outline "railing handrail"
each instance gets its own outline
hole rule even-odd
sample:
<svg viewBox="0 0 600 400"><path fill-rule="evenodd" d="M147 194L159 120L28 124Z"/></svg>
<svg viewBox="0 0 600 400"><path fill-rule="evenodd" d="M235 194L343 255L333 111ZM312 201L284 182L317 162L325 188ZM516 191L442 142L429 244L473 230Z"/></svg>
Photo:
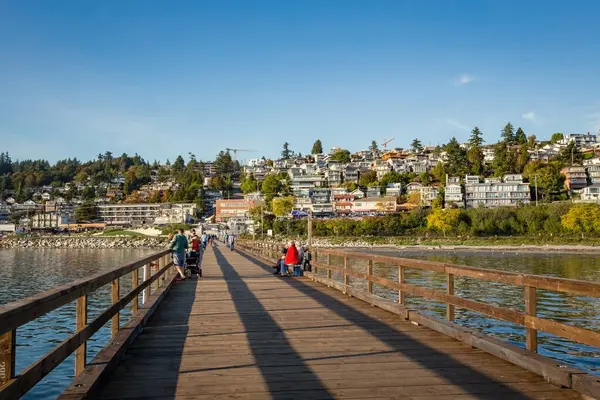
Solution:
<svg viewBox="0 0 600 400"><path fill-rule="evenodd" d="M93 292L99 288L161 257L170 253L170 250L164 250L152 254L142 259L106 272L101 272L91 276L73 281L52 289L0 306L0 335L17 328L54 310L82 296Z"/></svg>
<svg viewBox="0 0 600 400"><path fill-rule="evenodd" d="M404 258L389 256L373 255L359 252L335 250L313 247L312 251L320 255L327 255L327 263L321 263L315 255L312 262L315 272L320 268L326 269L328 279L332 279L332 271L341 274L344 279L344 287L348 287L349 277L365 280L368 285L368 293L373 294L373 283L398 292L400 304L405 305L405 293L435 301L446 303L447 309L446 314L448 321L454 321L455 306L481 313L489 317L506 321L523 326L526 330L526 346L529 351L537 352L537 332L541 331L584 344L600 348L600 332L562 323L555 320L537 316L537 288L598 298L600 294L600 284L593 282L510 272ZM455 276L460 276L488 281L492 281L524 288L524 312L469 299L455 295ZM447 274L446 292L405 282L405 268L412 268ZM398 267L398 281L393 281L373 274L373 262L382 262ZM270 255L279 254L280 245L271 243L243 241L238 244L242 247L249 244L250 249L267 248ZM356 272L349 268L350 258L368 260L367 273ZM332 265L330 255L342 257L344 261L343 266Z"/></svg>
<svg viewBox="0 0 600 400"><path fill-rule="evenodd" d="M98 330L111 320L111 334L114 338L120 330L119 312L131 302L132 316L138 312L138 297L141 293L143 302L159 290L161 277L164 285L167 274L173 264L168 257L170 250L162 250L131 263L106 272L102 272L0 307L0 400L18 398L33 387L71 354L75 352L75 376L81 374L86 366L87 342ZM17 329L23 325L77 299L76 310L75 332L17 375L15 370ZM88 295L100 288L111 283L111 304L92 320L88 322ZM131 272L131 290L121 297L119 279ZM140 284L139 270L142 266L144 273Z"/></svg>
<svg viewBox="0 0 600 400"><path fill-rule="evenodd" d="M320 254L328 254L343 257L349 256L353 258L385 263L404 267L443 273L447 273L458 276L524 287L529 287L585 296L600 298L600 283L588 281L540 275L510 272L496 269L473 267L441 262L429 261L393 256L378 255L355 251L347 251L313 246L312 251L316 251ZM254 242L280 249L282 245L271 243Z"/></svg>

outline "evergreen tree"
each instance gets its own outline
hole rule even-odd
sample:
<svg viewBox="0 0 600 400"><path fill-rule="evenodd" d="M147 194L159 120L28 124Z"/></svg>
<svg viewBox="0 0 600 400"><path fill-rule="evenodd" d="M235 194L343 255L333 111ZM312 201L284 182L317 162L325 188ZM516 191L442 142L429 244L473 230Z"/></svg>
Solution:
<svg viewBox="0 0 600 400"><path fill-rule="evenodd" d="M527 137L521 127L519 127L515 135L515 142L518 144L523 144L527 143Z"/></svg>
<svg viewBox="0 0 600 400"><path fill-rule="evenodd" d="M494 175L498 177L515 172L515 155L511 151L507 142L503 141L497 143L494 147L494 160L493 164L494 170Z"/></svg>
<svg viewBox="0 0 600 400"><path fill-rule="evenodd" d="M447 158L446 165L444 166L447 173L452 176L458 176L463 175L467 173L467 166L466 151L462 148L454 136L450 141L444 146L444 150L447 154Z"/></svg>
<svg viewBox="0 0 600 400"><path fill-rule="evenodd" d="M417 138L416 138L412 141L411 146L412 150L416 153L420 153L423 149L423 147L421 141Z"/></svg>
<svg viewBox="0 0 600 400"><path fill-rule="evenodd" d="M510 145L511 144L515 143L515 139L514 128L510 122L508 122L505 126L501 133L502 141Z"/></svg>
<svg viewBox="0 0 600 400"><path fill-rule="evenodd" d="M484 141L482 137L482 134L478 127L475 127L472 131L471 136L469 140L469 148L467 151L467 161L468 159L470 173L476 175L481 175L484 171L484 155L481 146Z"/></svg>
<svg viewBox="0 0 600 400"><path fill-rule="evenodd" d="M312 149L311 154L319 154L323 153L323 149L322 144L320 139L317 139L314 143Z"/></svg>
<svg viewBox="0 0 600 400"><path fill-rule="evenodd" d="M291 158L294 152L289 149L289 143L287 142L286 141L283 145L283 149L281 153L282 159L287 160Z"/></svg>
<svg viewBox="0 0 600 400"><path fill-rule="evenodd" d="M377 142L374 139L369 147L369 150L374 154L378 154L379 150Z"/></svg>
<svg viewBox="0 0 600 400"><path fill-rule="evenodd" d="M182 156L180 155L179 155L173 164L172 169L175 173L182 172L185 167L185 162Z"/></svg>

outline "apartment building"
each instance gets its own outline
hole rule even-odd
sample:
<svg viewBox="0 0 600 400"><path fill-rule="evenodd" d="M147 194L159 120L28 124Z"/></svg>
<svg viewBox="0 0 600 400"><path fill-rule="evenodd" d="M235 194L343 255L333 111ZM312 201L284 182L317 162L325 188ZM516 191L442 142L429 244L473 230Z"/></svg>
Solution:
<svg viewBox="0 0 600 400"><path fill-rule="evenodd" d="M312 201L312 208L313 214L317 214L326 215L334 213L331 192L330 188L316 188L310 191L310 197Z"/></svg>
<svg viewBox="0 0 600 400"><path fill-rule="evenodd" d="M459 177L451 177L447 176L445 190L445 197L444 199L446 207L453 206L464 207L464 197L462 188Z"/></svg>
<svg viewBox="0 0 600 400"><path fill-rule="evenodd" d="M439 188L436 186L421 186L419 189L420 198L420 202L421 206L426 207L431 207L434 199L438 197L439 193Z"/></svg>
<svg viewBox="0 0 600 400"><path fill-rule="evenodd" d="M339 195L333 195L333 210L335 214L342 215L351 213L354 199L354 196L350 194L343 194Z"/></svg>
<svg viewBox="0 0 600 400"><path fill-rule="evenodd" d="M565 185L569 190L576 190L581 189L587 186L587 175L584 167L574 166L572 167L566 167L561 170L561 173L566 176Z"/></svg>
<svg viewBox="0 0 600 400"><path fill-rule="evenodd" d="M216 212L215 216L216 222L225 222L232 218L248 218L250 210L256 207L260 207L265 205L264 201L257 200L235 199L230 199L226 200L222 199L216 201Z"/></svg>
<svg viewBox="0 0 600 400"><path fill-rule="evenodd" d="M562 140L557 143L563 145L567 145L572 142L574 142L576 148L581 149L585 147L590 147L598 143L598 139L597 135L593 135L588 132L587 134L564 134Z"/></svg>
<svg viewBox="0 0 600 400"><path fill-rule="evenodd" d="M596 183L591 185L584 188L581 192L581 202L600 202L600 183Z"/></svg>
<svg viewBox="0 0 600 400"><path fill-rule="evenodd" d="M600 165L591 165L586 168L589 179L591 184L599 184L600 182Z"/></svg>
<svg viewBox="0 0 600 400"><path fill-rule="evenodd" d="M388 213L396 212L397 208L396 199L392 197L368 198L357 199L353 202L352 207L352 212L358 214Z"/></svg>
<svg viewBox="0 0 600 400"><path fill-rule="evenodd" d="M69 223L69 216L54 212L45 212L43 213L38 213L30 217L31 229L44 229L57 228L62 225L65 225Z"/></svg>
<svg viewBox="0 0 600 400"><path fill-rule="evenodd" d="M385 196L390 197L397 197L401 195L402 189L401 183L389 183L385 189Z"/></svg>
<svg viewBox="0 0 600 400"><path fill-rule="evenodd" d="M137 226L153 224L186 223L190 221L196 211L196 205L192 203L175 203L145 204L108 204L98 205L99 217L107 226L111 225L124 226Z"/></svg>
<svg viewBox="0 0 600 400"><path fill-rule="evenodd" d="M530 202L531 196L530 187L529 183L524 183L522 175L517 174L505 175L503 179L497 178L487 178L481 183L478 176L465 176L465 195L466 207L475 207L482 206L486 207L515 206L518 204L526 204Z"/></svg>

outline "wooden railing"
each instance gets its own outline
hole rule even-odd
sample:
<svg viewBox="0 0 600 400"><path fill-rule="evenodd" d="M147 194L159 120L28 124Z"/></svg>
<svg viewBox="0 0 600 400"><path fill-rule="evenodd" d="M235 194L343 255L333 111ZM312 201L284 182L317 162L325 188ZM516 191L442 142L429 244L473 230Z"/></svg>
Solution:
<svg viewBox="0 0 600 400"><path fill-rule="evenodd" d="M398 292L398 304L405 306L407 294L439 302L446 303L446 319L454 322L455 306L480 313L492 318L506 321L523 326L526 331L526 349L537 353L538 345L538 332L543 332L561 337L579 343L600 348L600 332L562 323L554 320L537 317L537 290L541 289L581 296L600 298L600 283L536 275L515 273L498 270L461 266L453 264L338 250L317 248L312 251L313 274L318 275L319 270L325 269L327 278L332 279L332 271L343 277L341 290L345 292L349 289L349 277L366 281L367 294L373 294L373 283ZM472 300L455 295L455 277L463 277L521 287L523 291L524 312ZM407 283L405 279L405 269L415 269L446 274L446 290L442 291ZM281 257L281 246L268 243L239 241L238 246L274 261ZM373 274L373 265L376 262L398 267L398 281L393 281ZM368 263L365 274L350 269L350 260L366 260ZM335 266L332 262L332 256L343 259L343 264ZM321 256L327 256L327 262L318 261Z"/></svg>
<svg viewBox="0 0 600 400"><path fill-rule="evenodd" d="M75 376L80 375L86 366L87 340L111 319L111 336L116 336L120 328L119 323L120 311L131 302L132 316L138 311L140 293L142 297L142 303L161 286L166 286L168 277L172 279L170 255L170 250L164 250L127 265L64 285L54 289L0 307L0 399L15 399L23 395L75 351ZM15 370L17 329L23 325L65 305L76 300L76 329L74 333L44 356L17 375ZM111 283L111 295L112 305L91 321L88 321L88 295ZM131 290L121 298L119 278L131 274ZM140 282L140 269L142 269L142 282Z"/></svg>

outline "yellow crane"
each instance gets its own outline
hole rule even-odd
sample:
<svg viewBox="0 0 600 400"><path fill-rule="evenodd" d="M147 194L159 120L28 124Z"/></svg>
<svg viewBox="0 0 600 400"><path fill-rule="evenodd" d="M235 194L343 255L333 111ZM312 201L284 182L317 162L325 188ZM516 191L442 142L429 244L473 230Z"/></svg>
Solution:
<svg viewBox="0 0 600 400"><path fill-rule="evenodd" d="M394 140L396 138L392 138L388 140L384 139L384 141L382 145L384 149L384 151L387 150L387 144L388 144Z"/></svg>

